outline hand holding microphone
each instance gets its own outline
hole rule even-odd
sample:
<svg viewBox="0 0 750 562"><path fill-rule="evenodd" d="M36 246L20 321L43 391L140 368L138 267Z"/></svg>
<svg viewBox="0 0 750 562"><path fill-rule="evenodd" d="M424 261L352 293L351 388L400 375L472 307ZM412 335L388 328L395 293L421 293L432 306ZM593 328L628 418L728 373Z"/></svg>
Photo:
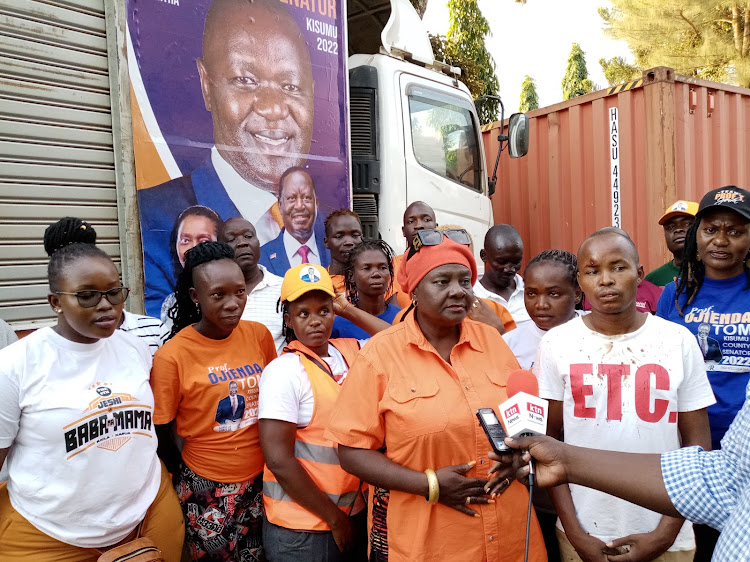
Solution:
<svg viewBox="0 0 750 562"><path fill-rule="evenodd" d="M516 439L526 437L546 434L548 410L548 402L538 397L538 383L534 374L530 370L519 369L510 373L506 386L508 400L499 405L498 409L502 419L505 431L509 437ZM508 464L502 465L495 465L490 472L495 474L494 483L499 479L508 479L510 475L514 475L516 469ZM529 460L530 483L533 484L533 463ZM499 493L498 484L488 487L492 493ZM498 460L502 450L495 448L494 460Z"/></svg>

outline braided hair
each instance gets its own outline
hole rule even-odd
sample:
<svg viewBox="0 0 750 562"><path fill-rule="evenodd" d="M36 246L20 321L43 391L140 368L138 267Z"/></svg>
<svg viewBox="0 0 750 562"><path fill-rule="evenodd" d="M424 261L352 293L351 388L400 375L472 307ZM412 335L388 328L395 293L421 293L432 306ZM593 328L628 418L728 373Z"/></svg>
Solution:
<svg viewBox="0 0 750 562"><path fill-rule="evenodd" d="M215 231L215 236L217 239L223 228L223 222L218 214L212 209L208 207L200 205L195 205L185 209L179 214L175 220L171 234L169 246L173 269L176 279L181 274L183 267L180 262L177 250L177 243L180 229L184 220L190 216L199 216L206 217L214 223Z"/></svg>
<svg viewBox="0 0 750 562"><path fill-rule="evenodd" d="M683 253L683 258L676 284L675 297L675 307L682 318L684 315L683 310L680 304L680 296L684 294L686 297L685 307L689 305L693 302L699 291L705 278L705 267L704 262L698 259L697 233L700 226L701 218L697 218L688 230L686 234ZM743 267L747 280L747 282L743 290L750 288L750 271L746 261ZM750 252L747 257L750 258Z"/></svg>
<svg viewBox="0 0 750 562"><path fill-rule="evenodd" d="M56 291L60 289L60 283L66 268L74 262L83 258L103 258L111 261L110 257L103 251L95 245L97 236L94 228L88 223L76 217L66 217L47 227L44 234L44 250L50 258L48 266L48 280L51 291Z"/></svg>
<svg viewBox="0 0 750 562"><path fill-rule="evenodd" d="M364 252L370 250L381 251L386 258L390 276L390 282L386 290L385 294L387 294L392 290L394 277L393 264L394 253L392 249L384 240L378 239L365 240L350 251L344 271L344 278L347 297L350 302L356 305L359 299L356 285L354 279L356 259Z"/></svg>
<svg viewBox="0 0 750 562"><path fill-rule="evenodd" d="M173 337L182 329L201 320L202 316L201 312L190 297L190 289L194 287L193 273L196 268L210 262L225 259L234 260L234 251L228 243L208 241L201 243L187 251L185 255L185 266L178 278L175 293L175 302L168 312L168 317L174 321L168 339Z"/></svg>
<svg viewBox="0 0 750 562"><path fill-rule="evenodd" d="M566 271L568 280L574 288L578 288L578 281L577 277L578 269L577 257L573 253L558 249L551 249L543 251L532 258L528 263L524 271L525 278L530 268L537 264L546 263L556 264L562 266Z"/></svg>
<svg viewBox="0 0 750 562"><path fill-rule="evenodd" d="M276 310L281 313L282 319L282 327L281 332L284 337L286 342L289 343L298 339L294 331L286 322L285 316L289 313L289 301L284 301L278 300Z"/></svg>

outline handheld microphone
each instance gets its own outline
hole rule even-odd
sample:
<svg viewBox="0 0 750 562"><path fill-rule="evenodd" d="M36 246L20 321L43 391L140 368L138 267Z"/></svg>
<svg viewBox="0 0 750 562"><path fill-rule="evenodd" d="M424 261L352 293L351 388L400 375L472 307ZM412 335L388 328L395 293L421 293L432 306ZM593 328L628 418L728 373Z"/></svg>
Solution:
<svg viewBox="0 0 750 562"><path fill-rule="evenodd" d="M506 386L506 391L509 398L498 406L507 434L514 438L546 434L549 402L538 397L539 390L537 378L530 370L519 369L510 373ZM532 499L535 477L534 458L529 463L529 498L526 527L526 539L524 557L524 561L528 561L530 524L532 508Z"/></svg>
<svg viewBox="0 0 750 562"><path fill-rule="evenodd" d="M530 370L518 369L511 373L506 384L506 389L509 399L498 406L498 410L501 415L507 434L512 438L540 435L546 435L549 401L538 397L538 382L534 374Z"/></svg>

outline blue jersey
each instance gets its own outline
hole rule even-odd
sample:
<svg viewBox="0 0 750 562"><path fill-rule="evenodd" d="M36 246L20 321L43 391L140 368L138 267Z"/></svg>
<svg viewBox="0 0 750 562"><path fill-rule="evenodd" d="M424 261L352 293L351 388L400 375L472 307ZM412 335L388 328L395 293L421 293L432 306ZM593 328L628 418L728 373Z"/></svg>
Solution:
<svg viewBox="0 0 750 562"><path fill-rule="evenodd" d="M688 306L686 295L679 295L683 316L679 314L675 302L675 282L666 285L657 305L657 315L666 319L685 326L695 335L704 357L709 379L717 401L708 411L714 449L719 447L719 442L743 404L746 387L750 378L750 289L745 290L749 282L744 271L741 275L725 280L705 279L694 300Z"/></svg>
<svg viewBox="0 0 750 562"><path fill-rule="evenodd" d="M333 328L331 338L354 338L360 340L368 339L372 336L364 330L343 317L337 316L334 320ZM386 310L377 317L391 324L397 314L402 309L389 303Z"/></svg>

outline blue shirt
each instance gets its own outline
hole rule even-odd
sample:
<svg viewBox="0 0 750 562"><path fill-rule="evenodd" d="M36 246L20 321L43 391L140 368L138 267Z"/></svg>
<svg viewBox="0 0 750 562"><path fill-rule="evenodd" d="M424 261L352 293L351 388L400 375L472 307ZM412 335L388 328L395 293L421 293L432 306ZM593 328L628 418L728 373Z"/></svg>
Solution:
<svg viewBox="0 0 750 562"><path fill-rule="evenodd" d="M340 316L335 316L331 338L354 338L360 340L365 340L371 338L370 334L350 321ZM397 314L401 309L391 304L387 304L386 310L377 317L386 322L391 324Z"/></svg>
<svg viewBox="0 0 750 562"><path fill-rule="evenodd" d="M745 388L746 401L721 442L721 449L707 452L696 446L662 454L661 461L662 474L667 492L676 509L688 520L708 525L722 532L711 559L718 561L750 560L750 388Z"/></svg>
<svg viewBox="0 0 750 562"><path fill-rule="evenodd" d="M675 302L675 282L666 285L657 305L657 316L685 326L695 335L704 357L708 376L717 401L708 411L713 447L718 450L720 441L743 404L743 399L750 375L750 290L744 290L749 281L743 273L733 278L724 280L705 279L694 300L688 306L686 295L679 295L683 316L678 312Z"/></svg>

